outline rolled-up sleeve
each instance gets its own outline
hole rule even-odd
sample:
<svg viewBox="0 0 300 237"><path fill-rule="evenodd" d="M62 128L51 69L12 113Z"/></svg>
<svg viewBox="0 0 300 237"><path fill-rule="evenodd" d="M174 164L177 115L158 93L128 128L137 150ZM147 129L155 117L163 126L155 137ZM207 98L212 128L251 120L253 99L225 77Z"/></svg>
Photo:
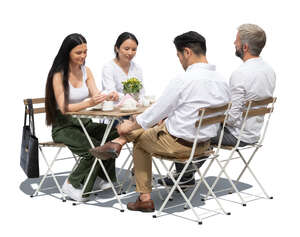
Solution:
<svg viewBox="0 0 300 237"><path fill-rule="evenodd" d="M181 90L180 85L181 85L179 77L171 81L162 94L158 99L157 102L150 107L142 113L143 114L138 115L136 119L138 124L144 129L147 129L158 123L160 121L165 118L175 110L178 101L180 97Z"/></svg>

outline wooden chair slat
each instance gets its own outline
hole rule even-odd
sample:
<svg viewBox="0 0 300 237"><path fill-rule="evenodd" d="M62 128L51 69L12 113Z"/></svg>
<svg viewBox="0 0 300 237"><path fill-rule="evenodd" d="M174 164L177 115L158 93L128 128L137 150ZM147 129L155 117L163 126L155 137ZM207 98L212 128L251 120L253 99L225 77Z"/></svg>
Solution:
<svg viewBox="0 0 300 237"><path fill-rule="evenodd" d="M254 101L252 101L251 106L251 107L264 105L268 105L268 104L273 102L274 98L276 102L276 96L275 98L271 97L270 97L265 99ZM250 102L249 100L245 105L247 108Z"/></svg>
<svg viewBox="0 0 300 237"><path fill-rule="evenodd" d="M199 116L202 114L202 110L205 109L205 115L207 115L219 112L225 112L227 110L228 106L228 104L218 107L212 108L204 108L199 110Z"/></svg>
<svg viewBox="0 0 300 237"><path fill-rule="evenodd" d="M45 98L33 98L32 100L32 104L36 104L45 103ZM27 99L24 99L24 104L27 105L28 105L28 103Z"/></svg>
<svg viewBox="0 0 300 237"><path fill-rule="evenodd" d="M264 115L268 113L272 112L272 108L258 108L260 109L255 109L249 110L248 114L248 118L251 117L260 115ZM244 111L242 116L245 117L246 113L246 111Z"/></svg>
<svg viewBox="0 0 300 237"><path fill-rule="evenodd" d="M205 126L217 123L222 123L225 119L225 115L217 115L219 116L215 116L203 119L201 125L201 126ZM200 121L198 121L195 123L195 127L198 127Z"/></svg>
<svg viewBox="0 0 300 237"><path fill-rule="evenodd" d="M32 101L33 106L35 104L40 104L45 103L45 98L33 98L31 99ZM33 110L34 114L45 113L45 107L41 107L37 108L33 108ZM23 99L24 105L28 105L28 99L24 99L24 101ZM26 108L26 112L28 115L28 111Z"/></svg>
<svg viewBox="0 0 300 237"><path fill-rule="evenodd" d="M42 108L34 108L33 110L35 115L36 114L41 113L45 113L45 108L44 107ZM26 113L28 114L28 109L26 109Z"/></svg>

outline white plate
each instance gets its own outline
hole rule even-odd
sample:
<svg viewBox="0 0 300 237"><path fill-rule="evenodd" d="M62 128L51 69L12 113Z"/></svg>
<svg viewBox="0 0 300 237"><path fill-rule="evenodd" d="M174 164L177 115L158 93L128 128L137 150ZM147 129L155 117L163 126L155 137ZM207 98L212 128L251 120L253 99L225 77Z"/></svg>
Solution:
<svg viewBox="0 0 300 237"><path fill-rule="evenodd" d="M90 107L85 109L90 111L94 110L99 111L102 109L100 108L94 107Z"/></svg>
<svg viewBox="0 0 300 237"><path fill-rule="evenodd" d="M102 111L113 111L114 110L113 106L112 108L106 108L102 107Z"/></svg>
<svg viewBox="0 0 300 237"><path fill-rule="evenodd" d="M123 112L133 112L138 110L138 108L133 108L135 109L129 108L131 109L126 108L122 108L121 106L120 111Z"/></svg>
<svg viewBox="0 0 300 237"><path fill-rule="evenodd" d="M101 110L102 108L102 103L97 105L96 105L92 107L87 108L87 110Z"/></svg>

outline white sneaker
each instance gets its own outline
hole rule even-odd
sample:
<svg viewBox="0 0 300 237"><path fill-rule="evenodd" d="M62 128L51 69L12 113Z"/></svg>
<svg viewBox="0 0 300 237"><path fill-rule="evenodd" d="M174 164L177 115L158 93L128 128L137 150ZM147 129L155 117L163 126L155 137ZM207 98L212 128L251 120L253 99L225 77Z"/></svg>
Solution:
<svg viewBox="0 0 300 237"><path fill-rule="evenodd" d="M79 202L84 202L88 201L88 198L83 198L82 195L82 191L81 189L77 189L73 187L73 185L67 182L67 178L66 180L62 187L62 191L68 196L72 199Z"/></svg>
<svg viewBox="0 0 300 237"><path fill-rule="evenodd" d="M110 183L104 180L98 176L97 177L95 181L93 189L96 190L104 190L112 187Z"/></svg>

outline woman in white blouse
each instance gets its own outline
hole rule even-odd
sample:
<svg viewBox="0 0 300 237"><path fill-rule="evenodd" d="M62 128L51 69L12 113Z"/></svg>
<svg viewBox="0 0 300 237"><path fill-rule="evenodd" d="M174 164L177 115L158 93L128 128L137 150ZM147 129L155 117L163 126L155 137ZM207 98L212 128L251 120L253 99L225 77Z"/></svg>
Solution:
<svg viewBox="0 0 300 237"><path fill-rule="evenodd" d="M142 69L135 63L131 60L135 57L138 45L138 41L136 37L131 33L127 32L122 32L124 33L120 34L114 46L115 58L104 65L102 75L102 89L109 93L113 91L117 92L120 99L124 95L123 90L123 86L122 82L133 77L138 79L143 83ZM140 92L140 96L144 95L144 88L142 88Z"/></svg>

